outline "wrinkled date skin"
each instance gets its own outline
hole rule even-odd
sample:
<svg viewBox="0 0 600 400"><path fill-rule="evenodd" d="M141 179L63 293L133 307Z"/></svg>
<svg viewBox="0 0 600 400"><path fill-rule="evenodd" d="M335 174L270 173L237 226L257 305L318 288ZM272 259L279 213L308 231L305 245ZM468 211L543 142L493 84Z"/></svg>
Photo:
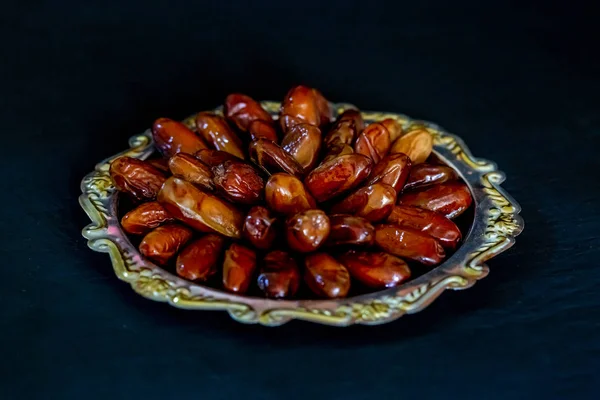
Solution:
<svg viewBox="0 0 600 400"><path fill-rule="evenodd" d="M151 230L165 223L174 221L174 219L160 203L154 201L152 202L143 203L123 216L121 220L121 225L127 233L138 235L145 234Z"/></svg>
<svg viewBox="0 0 600 400"><path fill-rule="evenodd" d="M410 278L411 272L406 262L398 257L383 252L349 251L338 258L341 263L346 266L351 276L367 286L379 289L396 286Z"/></svg>
<svg viewBox="0 0 600 400"><path fill-rule="evenodd" d="M173 223L157 227L146 235L142 240L139 246L140 253L151 260L160 265L166 265L170 259L174 257L177 252L192 238L192 231L188 228L179 224Z"/></svg>
<svg viewBox="0 0 600 400"><path fill-rule="evenodd" d="M359 189L340 202L334 205L331 209L331 213L353 214L364 218L371 222L375 222L380 221L388 217L392 210L396 202L396 192L391 186L381 183L376 184L364 187Z"/></svg>
<svg viewBox="0 0 600 400"><path fill-rule="evenodd" d="M213 167L226 161L242 161L241 159L231 154L224 151L215 150L211 149L205 149L199 151L195 153L195 157L203 163L210 167Z"/></svg>
<svg viewBox="0 0 600 400"><path fill-rule="evenodd" d="M435 212L414 207L406 206L395 206L386 222L402 227L407 227L419 230L430 235L438 240L444 248L451 249L455 249L462 238L461 232L455 223L442 215Z"/></svg>
<svg viewBox="0 0 600 400"><path fill-rule="evenodd" d="M330 222L326 213L321 210L307 210L290 217L286 222L286 235L288 244L291 249L300 252L310 252L315 250L321 246L327 238L330 232Z"/></svg>
<svg viewBox="0 0 600 400"><path fill-rule="evenodd" d="M279 143L279 138L276 130L273 124L260 120L256 120L251 123L248 128L248 132L250 136L251 142L260 139L267 139L272 141L275 143Z"/></svg>
<svg viewBox="0 0 600 400"><path fill-rule="evenodd" d="M390 151L392 153L403 153L409 156L413 165L416 165L425 162L431 153L433 148L433 137L426 129L417 129L406 133L398 138L393 144Z"/></svg>
<svg viewBox="0 0 600 400"><path fill-rule="evenodd" d="M269 175L278 172L284 172L299 177L303 177L303 169L294 158L275 143L266 139L260 139L250 143L249 148L250 159Z"/></svg>
<svg viewBox="0 0 600 400"><path fill-rule="evenodd" d="M315 253L305 257L305 272L304 279L307 285L314 293L320 297L331 298L342 298L346 296L350 288L350 275L346 267L331 256L325 253Z"/></svg>
<svg viewBox="0 0 600 400"><path fill-rule="evenodd" d="M244 217L242 213L233 205L217 197L202 191L192 184L178 178L170 177L164 184L158 195L158 201L174 217L195 229L204 232L216 232L229 237L240 238Z"/></svg>
<svg viewBox="0 0 600 400"><path fill-rule="evenodd" d="M449 181L457 180L459 175L450 167L443 165L427 164L423 163L418 165L411 169L408 179L404 188L406 190L420 189Z"/></svg>
<svg viewBox="0 0 600 400"><path fill-rule="evenodd" d="M337 157L321 164L310 173L306 178L304 182L307 188L318 202L326 201L351 189L361 184L367 178L371 171L372 167L371 159L361 154L349 154Z"/></svg>
<svg viewBox="0 0 600 400"><path fill-rule="evenodd" d="M329 216L330 224L330 232L325 244L327 246L350 245L371 245L374 243L375 235L375 228L369 221L364 218L351 215L337 214Z"/></svg>
<svg viewBox="0 0 600 400"><path fill-rule="evenodd" d="M124 156L118 158L111 163L109 171L112 180L116 188L120 191L128 193L138 200L154 200L166 178L162 172L143 160Z"/></svg>
<svg viewBox="0 0 600 400"><path fill-rule="evenodd" d="M218 269L218 264L225 245L225 240L222 236L214 234L207 234L189 244L179 255L176 262L176 271L179 276L192 281L205 281L214 275Z"/></svg>
<svg viewBox="0 0 600 400"><path fill-rule="evenodd" d="M391 254L404 258L408 258L429 266L439 264L445 256L443 248L437 240L431 236L427 234L415 229L386 224L376 226L375 240L376 244L383 250Z"/></svg>
<svg viewBox="0 0 600 400"><path fill-rule="evenodd" d="M405 193L400 196L398 200L398 205L412 206L440 213L446 217L452 219L458 216L468 209L472 202L472 198L467 185L459 182L450 182L436 185L422 191Z"/></svg>
<svg viewBox="0 0 600 400"><path fill-rule="evenodd" d="M206 190L214 190L213 178L213 174L208 166L198 160L198 159L191 155L186 153L179 153L169 158L169 167L172 174L174 176L195 184Z"/></svg>
<svg viewBox="0 0 600 400"><path fill-rule="evenodd" d="M281 143L281 147L294 158L305 171L310 171L317 163L321 145L321 132L319 128L315 126L307 124L297 124L288 130Z"/></svg>
<svg viewBox="0 0 600 400"><path fill-rule="evenodd" d="M296 124L303 123L318 126L328 123L331 118L331 110L327 101L318 90L304 86L296 86L287 93L282 104L280 112L280 121L283 132L285 133Z"/></svg>
<svg viewBox="0 0 600 400"><path fill-rule="evenodd" d="M379 122L384 126L385 126L388 131L390 136L390 140L392 143L394 142L402 135L403 131L401 124L397 121L391 118L389 118Z"/></svg>
<svg viewBox="0 0 600 400"><path fill-rule="evenodd" d="M370 157L376 165L389 151L391 144L390 135L385 126L380 123L374 123L369 125L368 125L358 137L355 144L355 152Z"/></svg>
<svg viewBox="0 0 600 400"><path fill-rule="evenodd" d="M257 120L264 121L270 124L274 124L271 115L261 107L259 103L250 97L243 94L231 94L225 99L224 110L224 114L228 120L232 122L239 130L244 132L248 130L250 123Z"/></svg>
<svg viewBox="0 0 600 400"><path fill-rule="evenodd" d="M355 130L355 135L360 133L365 129L365 124L361 114L359 110L350 109L343 112L343 113L338 116L337 121L342 122L348 121L352 122ZM349 145L353 142L348 142ZM353 139L357 138L355 136Z"/></svg>
<svg viewBox="0 0 600 400"><path fill-rule="evenodd" d="M329 150L331 147L342 144L351 145L353 144L358 134L364 130L364 122L359 111L355 110L345 110L338 118L333 128L325 136L323 140L324 146Z"/></svg>
<svg viewBox="0 0 600 400"><path fill-rule="evenodd" d="M156 148L166 157L170 157L175 154L181 152L192 154L207 147L206 143L192 131L182 123L166 118L160 118L155 121L152 128L152 134Z"/></svg>
<svg viewBox="0 0 600 400"><path fill-rule="evenodd" d="M268 205L274 212L286 215L291 214L295 214L304 210L316 208L316 203L313 197L306 189L301 180L291 175L283 173L276 173L269 178L265 187L265 198Z"/></svg>
<svg viewBox="0 0 600 400"><path fill-rule="evenodd" d="M223 277L222 281L225 289L231 292L242 294L246 292L253 279L253 274L257 265L256 254L253 250L239 244L233 243L225 253L225 259L223 265Z"/></svg>
<svg viewBox="0 0 600 400"><path fill-rule="evenodd" d="M196 126L199 134L207 143L211 144L214 149L227 152L243 160L245 157L241 141L235 133L231 129L225 120L221 117L215 114L207 112L202 112L197 114L196 119Z"/></svg>
<svg viewBox="0 0 600 400"><path fill-rule="evenodd" d="M396 154L390 154L383 158L373 169L366 184L371 185L379 182L392 186L398 195L403 189L411 171L411 162L409 157L401 153Z"/></svg>
<svg viewBox="0 0 600 400"><path fill-rule="evenodd" d="M257 248L262 250L266 250L271 248L276 237L276 218L273 217L267 208L260 206L256 206L251 208L246 216L243 228L243 236Z"/></svg>
<svg viewBox="0 0 600 400"><path fill-rule="evenodd" d="M297 291L300 283L300 274L298 266L296 262L287 252L281 251L272 251L264 257L257 281L259 289L268 297L271 298L279 299L293 296Z"/></svg>
<svg viewBox="0 0 600 400"><path fill-rule="evenodd" d="M250 165L242 162L231 161L227 161L214 167L213 166L214 179L214 183L221 194L229 200L235 203L248 204L254 204L263 199L263 192L265 185L264 181L255 169Z"/></svg>

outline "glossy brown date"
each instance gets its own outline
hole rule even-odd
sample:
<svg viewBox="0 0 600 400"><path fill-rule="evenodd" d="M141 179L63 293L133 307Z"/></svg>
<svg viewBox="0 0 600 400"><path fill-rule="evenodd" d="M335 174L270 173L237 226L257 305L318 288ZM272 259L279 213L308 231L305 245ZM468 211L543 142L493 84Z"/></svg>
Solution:
<svg viewBox="0 0 600 400"><path fill-rule="evenodd" d="M371 185L377 183L383 183L392 186L398 195L403 189L411 171L411 162L409 157L401 153L391 154L384 157L373 169L366 184Z"/></svg>
<svg viewBox="0 0 600 400"><path fill-rule="evenodd" d="M304 280L309 288L319 297L332 298L341 298L346 297L351 285L350 275L346 267L331 256L325 253L316 253L308 255L305 259L305 271Z"/></svg>
<svg viewBox="0 0 600 400"><path fill-rule="evenodd" d="M370 287L379 289L396 286L410 278L411 272L406 262L399 258L390 254L383 252L350 251L337 258L341 263L346 266L351 276L357 280Z"/></svg>
<svg viewBox="0 0 600 400"><path fill-rule="evenodd" d="M307 124L297 124L288 130L281 143L281 147L297 161L304 171L311 171L317 163L319 154L321 147L321 132L319 128L315 126Z"/></svg>
<svg viewBox="0 0 600 400"><path fill-rule="evenodd" d="M363 120L361 112L358 110L352 109L348 109L338 116L337 121L342 122L348 121L353 123L356 135L360 133L364 130L365 126L364 120ZM353 142L348 142L349 145ZM357 138L355 136L353 139Z"/></svg>
<svg viewBox="0 0 600 400"><path fill-rule="evenodd" d="M243 160L245 157L241 141L231 129L225 120L221 117L215 114L207 112L202 112L197 114L196 119L196 125L199 135L216 150L225 151Z"/></svg>
<svg viewBox="0 0 600 400"><path fill-rule="evenodd" d="M242 213L233 205L217 197L202 191L192 184L178 178L171 177L164 184L158 195L157 201L174 217L195 229L204 232L216 232L229 237L240 238L244 217Z"/></svg>
<svg viewBox="0 0 600 400"><path fill-rule="evenodd" d="M276 218L272 216L270 212L267 208L260 206L256 206L251 208L246 216L243 228L243 237L247 239L252 245L259 249L264 250L271 248L277 234L276 227Z"/></svg>
<svg viewBox="0 0 600 400"><path fill-rule="evenodd" d="M395 207L387 219L387 222L401 227L407 227L419 230L430 235L438 240L442 246L448 249L454 249L458 244L462 236L460 231L456 224L442 215L435 212L414 207L400 205Z"/></svg>
<svg viewBox="0 0 600 400"><path fill-rule="evenodd" d="M246 163L234 161L227 161L212 168L214 175L214 183L218 191L226 198L234 203L249 204L254 204L263 199L265 183L263 179L253 167Z"/></svg>
<svg viewBox="0 0 600 400"><path fill-rule="evenodd" d="M176 271L179 276L192 281L206 281L218 271L218 264L225 245L225 238L219 235L213 234L207 234L190 243L179 255L176 262Z"/></svg>
<svg viewBox="0 0 600 400"><path fill-rule="evenodd" d="M160 171L145 161L130 157L124 156L116 159L110 164L109 173L115 186L119 191L128 193L138 200L151 200L155 199L162 185L166 179L165 175Z"/></svg>
<svg viewBox="0 0 600 400"><path fill-rule="evenodd" d="M142 240L139 246L140 253L151 260L160 265L165 265L192 237L192 231L188 228L180 224L172 223L166 225L160 226L149 232Z"/></svg>
<svg viewBox="0 0 600 400"><path fill-rule="evenodd" d="M252 161L256 164L266 173L270 175L279 172L284 172L299 177L303 177L303 169L294 158L275 143L266 139L258 139L258 140L251 142L249 146L249 154Z"/></svg>
<svg viewBox="0 0 600 400"><path fill-rule="evenodd" d="M175 154L181 152L192 154L207 147L206 143L185 125L179 122L166 118L159 118L154 123L152 127L152 134L156 148L166 157L170 157Z"/></svg>
<svg viewBox="0 0 600 400"><path fill-rule="evenodd" d="M433 137L426 129L415 129L399 137L393 144L390 151L392 153L403 153L409 156L413 165L416 165L425 162L431 153L433 146Z"/></svg>
<svg viewBox="0 0 600 400"><path fill-rule="evenodd" d="M226 161L241 161L243 160L229 153L222 151L211 149L204 149L195 153L195 157L203 163L210 167L213 167Z"/></svg>
<svg viewBox="0 0 600 400"><path fill-rule="evenodd" d="M165 223L174 221L174 219L160 203L153 201L151 202L143 203L123 216L121 220L121 225L127 233L138 235L145 234L151 230Z"/></svg>
<svg viewBox="0 0 600 400"><path fill-rule="evenodd" d="M277 143L279 142L279 138L276 130L272 123L269 123L262 120L258 120L251 122L248 128L248 132L250 136L251 142L260 139L267 139Z"/></svg>
<svg viewBox="0 0 600 400"><path fill-rule="evenodd" d="M228 95L225 101L224 108L224 113L227 119L233 123L241 131L247 131L251 122L259 120L271 124L273 123L271 115L261 107L260 103L259 103L247 95L237 93Z"/></svg>
<svg viewBox="0 0 600 400"><path fill-rule="evenodd" d="M287 93L282 104L280 112L280 121L283 132L285 133L296 124L303 123L319 126L328 123L331 117L331 111L327 101L320 92L315 89L304 86L296 86Z"/></svg>
<svg viewBox="0 0 600 400"><path fill-rule="evenodd" d="M361 184L367 178L371 171L372 165L371 159L361 154L350 154L340 156L322 163L307 176L304 183L310 192L318 202L326 201L351 189Z"/></svg>
<svg viewBox="0 0 600 400"><path fill-rule="evenodd" d="M287 219L286 224L286 235L288 244L291 249L300 252L310 252L315 250L323 244L329 235L330 229L330 222L328 217L324 211L314 209L301 212Z"/></svg>
<svg viewBox="0 0 600 400"><path fill-rule="evenodd" d="M333 128L327 133L323 139L323 144L328 150L334 146L343 144L352 145L358 135L364 128L364 122L360 113L355 110L347 110L339 116Z"/></svg>
<svg viewBox="0 0 600 400"><path fill-rule="evenodd" d="M378 247L391 254L401 257L408 258L429 266L439 264L445 256L443 248L437 240L431 236L427 234L415 229L386 224L376 226L375 241Z"/></svg>
<svg viewBox="0 0 600 400"><path fill-rule="evenodd" d="M253 274L256 268L257 261L255 252L251 249L241 245L233 243L225 253L225 259L223 265L223 275L222 282L225 289L231 292L242 294L246 292L253 279Z"/></svg>
<svg viewBox="0 0 600 400"><path fill-rule="evenodd" d="M268 297L278 299L289 297L293 296L298 290L300 281L300 274L298 265L294 259L287 252L281 251L272 251L264 257L257 281L259 289Z"/></svg>
<svg viewBox="0 0 600 400"><path fill-rule="evenodd" d="M353 154L355 149L349 145L338 142L328 148L326 154L321 163L323 164L328 162L336 158L344 155Z"/></svg>
<svg viewBox="0 0 600 400"><path fill-rule="evenodd" d="M376 165L389 151L391 144L390 135L385 126L380 123L374 123L367 126L358 136L354 148L356 153L370 157Z"/></svg>
<svg viewBox="0 0 600 400"><path fill-rule="evenodd" d="M177 153L169 159L169 167L171 172L174 176L195 184L206 190L214 190L213 175L209 167L190 154L184 153Z"/></svg>
<svg viewBox="0 0 600 400"><path fill-rule="evenodd" d="M444 165L428 164L424 163L417 165L411 169L410 174L404 188L406 190L420 189L449 181L458 180L458 175L453 168Z"/></svg>
<svg viewBox="0 0 600 400"><path fill-rule="evenodd" d="M374 243L375 235L375 228L369 221L364 218L351 215L339 214L329 215L330 225L330 232L325 244L327 246L350 245L371 245Z"/></svg>
<svg viewBox="0 0 600 400"><path fill-rule="evenodd" d="M390 136L390 140L392 143L396 141L402 134L403 132L402 125L397 121L391 118L389 118L380 122L382 125L386 127L388 131Z"/></svg>
<svg viewBox="0 0 600 400"><path fill-rule="evenodd" d="M364 218L371 222L375 222L380 221L388 217L392 210L396 202L396 192L391 186L381 183L377 183L359 189L331 208L331 213L351 214L359 216Z"/></svg>
<svg viewBox="0 0 600 400"><path fill-rule="evenodd" d="M291 175L283 173L276 173L269 178L265 186L265 197L267 205L275 212L281 214L295 214L302 211L316 207L316 203L313 197L306 189L301 180Z"/></svg>
<svg viewBox="0 0 600 400"><path fill-rule="evenodd" d="M398 200L398 205L412 206L440 213L446 217L451 219L458 216L468 209L472 202L471 194L466 184L458 182L449 182L436 185L422 191L405 193L400 196Z"/></svg>
<svg viewBox="0 0 600 400"><path fill-rule="evenodd" d="M153 158L155 159L144 160L148 163L157 169L164 173L169 174L171 173L169 167L169 159L167 158Z"/></svg>

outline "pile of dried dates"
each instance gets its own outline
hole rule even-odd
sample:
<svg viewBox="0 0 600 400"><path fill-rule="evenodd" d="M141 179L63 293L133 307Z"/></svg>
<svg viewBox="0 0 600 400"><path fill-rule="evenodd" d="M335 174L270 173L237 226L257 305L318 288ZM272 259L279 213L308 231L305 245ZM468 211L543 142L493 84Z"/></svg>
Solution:
<svg viewBox="0 0 600 400"><path fill-rule="evenodd" d="M194 128L167 118L156 119L152 129L155 146L164 157L145 161L122 156L111 163L110 174L117 189L134 199L135 207L122 217L121 224L126 233L140 236L139 250L145 257L166 268L174 268L179 276L191 281L220 286L233 293L259 293L275 299L295 297L302 284L320 298L339 298L347 296L352 285L375 290L397 285L411 277L411 264L438 265L461 242L461 232L453 220L472 204L470 191L452 168L432 160L432 135L424 128L406 129L393 118L366 125L358 110L346 110L334 120L329 102L315 89L297 85L286 94L276 121L257 101L245 95L233 94L226 98L222 116L208 112L197 113Z"/></svg>

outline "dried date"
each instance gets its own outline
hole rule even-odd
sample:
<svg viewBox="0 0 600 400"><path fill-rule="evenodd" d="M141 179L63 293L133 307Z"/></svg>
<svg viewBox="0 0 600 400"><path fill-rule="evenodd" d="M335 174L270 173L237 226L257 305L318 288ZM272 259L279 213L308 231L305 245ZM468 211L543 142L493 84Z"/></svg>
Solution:
<svg viewBox="0 0 600 400"><path fill-rule="evenodd" d="M251 165L242 162L230 161L226 161L213 167L214 179L214 183L220 193L226 198L234 203L249 204L254 204L262 200L265 184L263 179Z"/></svg>
<svg viewBox="0 0 600 400"><path fill-rule="evenodd" d="M375 228L369 221L364 218L351 215L336 214L329 216L330 224L330 232L325 244L327 246L350 245L371 245L374 243L375 235Z"/></svg>
<svg viewBox="0 0 600 400"><path fill-rule="evenodd" d="M240 140L231 129L225 120L221 117L215 114L207 112L202 112L197 114L195 122L199 135L216 150L225 151L241 159L245 158L244 152L242 148L242 144Z"/></svg>
<svg viewBox="0 0 600 400"><path fill-rule="evenodd" d="M310 173L306 178L304 183L309 191L318 202L326 201L351 189L359 185L367 178L371 171L372 165L371 159L361 154L349 154L334 158L321 164Z"/></svg>
<svg viewBox="0 0 600 400"><path fill-rule="evenodd" d="M251 249L241 245L233 243L225 253L225 259L223 265L223 277L222 281L225 289L235 293L243 294L248 290L249 286L252 281L257 262L256 257L256 253Z"/></svg>
<svg viewBox="0 0 600 400"><path fill-rule="evenodd" d="M206 190L214 190L213 178L213 174L208 166L198 160L198 159L191 155L186 153L177 153L169 159L169 167L171 172L174 176L195 184Z"/></svg>
<svg viewBox="0 0 600 400"><path fill-rule="evenodd" d="M288 130L281 143L281 147L294 158L305 171L310 171L318 163L318 157L321 146L321 132L319 128L315 126L307 124L297 124Z"/></svg>
<svg viewBox="0 0 600 400"><path fill-rule="evenodd" d="M354 147L356 153L370 157L376 165L389 151L391 144L390 135L386 127L380 123L374 123L369 125L368 125L358 137Z"/></svg>
<svg viewBox="0 0 600 400"><path fill-rule="evenodd" d="M309 288L319 297L332 298L341 298L346 297L351 285L350 276L347 268L331 256L325 253L316 253L308 255L305 259L305 271L304 280Z"/></svg>
<svg viewBox="0 0 600 400"><path fill-rule="evenodd" d="M260 206L256 206L251 208L246 216L243 228L243 236L257 248L263 250L271 248L276 236L276 218L273 217L267 208Z"/></svg>
<svg viewBox="0 0 600 400"><path fill-rule="evenodd" d="M349 251L338 258L341 263L346 266L351 276L367 286L378 289L396 286L410 278L411 272L406 262L400 258L384 252Z"/></svg>
<svg viewBox="0 0 600 400"><path fill-rule="evenodd" d="M440 242L442 246L448 249L454 249L458 244L462 236L460 231L456 224L442 215L435 212L414 207L400 205L395 207L387 219L387 222L401 227L407 227L419 230L435 238Z"/></svg>
<svg viewBox="0 0 600 400"><path fill-rule="evenodd" d="M259 139L250 143L249 149L250 159L266 173L270 175L279 172L284 172L299 177L303 177L303 169L294 158L275 143L266 139Z"/></svg>
<svg viewBox="0 0 600 400"><path fill-rule="evenodd" d="M431 236L427 234L415 229L386 224L376 226L375 241L378 247L387 252L397 256L411 259L426 265L435 265L440 263L446 255L443 248L437 240Z"/></svg>
<svg viewBox="0 0 600 400"><path fill-rule="evenodd" d="M313 197L306 189L301 180L291 175L283 173L276 173L269 178L265 186L265 196L266 202L271 209L277 213L288 215L293 214L316 207L316 203Z"/></svg>
<svg viewBox="0 0 600 400"><path fill-rule="evenodd" d="M218 264L225 245L225 239L221 236L214 234L207 234L187 245L179 255L176 262L176 271L179 276L192 281L206 281L218 271Z"/></svg>
<svg viewBox="0 0 600 400"><path fill-rule="evenodd" d="M143 203L123 216L121 220L121 225L126 232L132 234L139 235L148 233L151 230L165 223L174 221L174 219L160 203L153 201L151 202Z"/></svg>
<svg viewBox="0 0 600 400"><path fill-rule="evenodd" d="M235 93L237 94L231 94L226 98L224 106L224 113L227 119L233 123L240 130L244 132L248 130L250 124L255 121L263 121L269 124L274 124L271 115L261 107L260 103L248 96Z"/></svg>
<svg viewBox="0 0 600 400"><path fill-rule="evenodd" d="M446 217L452 219L458 216L468 209L472 203L472 198L468 187L464 183L456 182L450 182L436 185L422 191L406 193L399 197L398 201L398 205L412 206L440 213Z"/></svg>
<svg viewBox="0 0 600 400"><path fill-rule="evenodd" d="M281 251L273 251L264 256L257 281L259 289L268 297L278 299L289 297L293 296L298 290L300 281L300 274L298 266L295 260L287 252Z"/></svg>
<svg viewBox="0 0 600 400"><path fill-rule="evenodd" d="M390 154L383 158L373 169L367 181L367 185L371 185L377 183L383 183L392 186L398 195L403 189L411 171L411 162L409 157L401 153L396 154Z"/></svg>
<svg viewBox="0 0 600 400"><path fill-rule="evenodd" d="M329 235L330 229L330 222L326 213L321 210L306 210L295 215L287 219L286 224L286 235L288 244L291 249L300 252L310 252L315 250L323 244Z"/></svg>
<svg viewBox="0 0 600 400"><path fill-rule="evenodd" d="M331 208L331 213L353 214L364 218L372 222L380 221L386 218L391 212L396 202L396 192L391 186L381 183L377 183L359 189Z"/></svg>
<svg viewBox="0 0 600 400"><path fill-rule="evenodd" d="M166 265L192 237L192 231L188 228L180 224L172 223L166 225L160 226L149 232L142 240L139 246L140 253L151 260L160 265Z"/></svg>
<svg viewBox="0 0 600 400"><path fill-rule="evenodd" d="M185 125L179 122L166 118L159 118L154 123L152 127L152 134L156 148L166 157L170 157L175 154L181 152L192 154L207 147L206 143Z"/></svg>
<svg viewBox="0 0 600 400"><path fill-rule="evenodd" d="M119 191L128 193L138 200L151 200L155 199L162 185L166 179L165 175L160 171L145 161L130 157L124 156L116 159L110 164L109 173L115 186Z"/></svg>
<svg viewBox="0 0 600 400"><path fill-rule="evenodd" d="M433 185L455 180L458 179L458 175L453 168L444 165L428 164L424 163L417 165L411 169L410 174L404 188L407 190L422 189Z"/></svg>

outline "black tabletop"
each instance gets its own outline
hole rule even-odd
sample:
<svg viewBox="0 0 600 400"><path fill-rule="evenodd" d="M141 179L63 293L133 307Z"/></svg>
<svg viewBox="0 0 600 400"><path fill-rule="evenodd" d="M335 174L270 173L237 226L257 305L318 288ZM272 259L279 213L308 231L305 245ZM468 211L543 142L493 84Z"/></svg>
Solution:
<svg viewBox="0 0 600 400"><path fill-rule="evenodd" d="M1 211L3 275L1 282L0 399L169 399L179 397L210 399L254 398L267 399L308 398L354 399L395 398L594 398L592 390L600 367L600 243L599 226L600 74L595 9L574 2L560 7L551 2L405 2L385 1L287 2L237 1L169 2L91 1L24 1L4 6L0 19L2 50L0 70L4 205ZM276 329L238 324L225 313L184 311L142 298L114 276L108 256L90 251L79 232L89 221L77 203L80 180L96 162L125 148L129 136L144 131L159 115L178 119L220 103L229 92L238 91L260 99L281 99L290 86L301 83L317 87L331 100L350 102L364 109L393 111L436 122L465 139L475 155L496 161L509 178L502 186L522 204L526 228L512 249L489 262L491 274L468 291L448 292L425 311L379 327L330 328L295 321Z"/></svg>

